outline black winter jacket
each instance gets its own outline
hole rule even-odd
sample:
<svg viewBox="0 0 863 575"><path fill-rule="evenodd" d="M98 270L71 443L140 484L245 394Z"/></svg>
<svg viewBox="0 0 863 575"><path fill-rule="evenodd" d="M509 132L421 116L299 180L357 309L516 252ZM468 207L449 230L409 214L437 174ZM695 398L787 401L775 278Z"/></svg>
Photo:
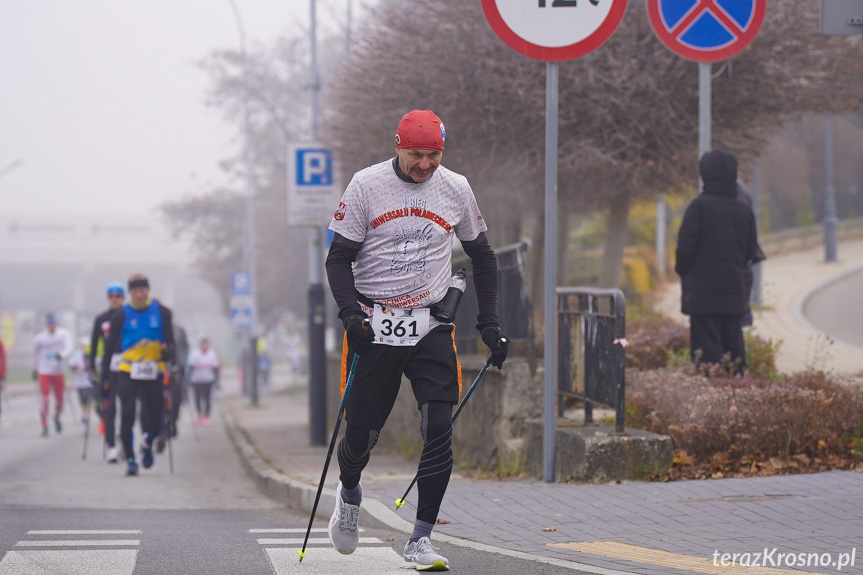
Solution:
<svg viewBox="0 0 863 575"><path fill-rule="evenodd" d="M749 296L746 279L748 265L765 259L757 243L755 218L752 209L737 198L737 162L732 153L716 149L704 155L699 165L704 186L702 194L692 200L686 210L678 235L675 270L681 278L682 292L682 313L689 315L742 315L747 312Z"/></svg>

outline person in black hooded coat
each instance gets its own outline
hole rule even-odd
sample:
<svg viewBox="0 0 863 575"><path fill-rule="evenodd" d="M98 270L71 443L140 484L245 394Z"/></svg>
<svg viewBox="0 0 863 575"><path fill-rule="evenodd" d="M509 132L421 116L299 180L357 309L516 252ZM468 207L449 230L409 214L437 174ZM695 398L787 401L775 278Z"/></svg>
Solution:
<svg viewBox="0 0 863 575"><path fill-rule="evenodd" d="M704 191L688 205L678 234L675 271L681 277L682 293L682 312L690 317L691 350L693 361L697 363L719 364L727 353L735 364L735 371L740 374L746 366L744 339L740 320L748 308L749 295L746 278L749 265L763 259L757 240L756 224L752 209L737 198L737 160L733 154L724 150L713 150L704 155L698 163Z"/></svg>

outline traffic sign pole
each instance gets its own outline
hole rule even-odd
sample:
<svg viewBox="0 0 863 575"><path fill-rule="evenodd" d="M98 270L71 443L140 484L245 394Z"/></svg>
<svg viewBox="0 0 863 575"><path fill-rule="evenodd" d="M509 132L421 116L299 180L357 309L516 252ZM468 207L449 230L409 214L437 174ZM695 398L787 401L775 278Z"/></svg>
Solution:
<svg viewBox="0 0 863 575"><path fill-rule="evenodd" d="M559 86L558 78L559 63L547 61L546 66L545 184L545 265L544 292L544 337L545 345L544 360L543 481L553 482L555 473L557 383L556 379L557 347L556 296L557 266L557 185Z"/></svg>
<svg viewBox="0 0 863 575"><path fill-rule="evenodd" d="M544 318L545 322L543 448L543 481L554 481L556 445L557 360L556 295L557 267L557 183L558 139L558 62L580 57L597 48L609 38L621 21L626 8L626 0L590 1L578 3L567 0L482 0L483 10L490 25L503 42L520 54L546 62L545 209L545 235Z"/></svg>
<svg viewBox="0 0 863 575"><path fill-rule="evenodd" d="M705 62L699 62L699 69L699 159L711 149L712 131L711 117L712 111L712 64ZM698 179L699 185L696 191L696 196L700 191L701 187L700 183L700 172Z"/></svg>

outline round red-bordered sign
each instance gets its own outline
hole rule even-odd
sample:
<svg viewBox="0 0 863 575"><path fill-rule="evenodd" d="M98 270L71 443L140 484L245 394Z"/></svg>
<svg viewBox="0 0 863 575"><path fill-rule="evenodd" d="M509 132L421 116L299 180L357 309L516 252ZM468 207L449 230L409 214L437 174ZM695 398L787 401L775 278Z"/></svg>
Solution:
<svg viewBox="0 0 863 575"><path fill-rule="evenodd" d="M502 41L518 53L534 59L550 62L574 59L589 53L604 43L613 33L621 21L625 12L627 0L482 0L482 6L489 24ZM548 26L549 35L543 34L543 26ZM566 26L570 19L572 25Z"/></svg>
<svg viewBox="0 0 863 575"><path fill-rule="evenodd" d="M742 51L756 36L763 22L766 10L766 0L646 0L649 18L655 35L668 49L678 55L691 60L708 63L728 59Z"/></svg>

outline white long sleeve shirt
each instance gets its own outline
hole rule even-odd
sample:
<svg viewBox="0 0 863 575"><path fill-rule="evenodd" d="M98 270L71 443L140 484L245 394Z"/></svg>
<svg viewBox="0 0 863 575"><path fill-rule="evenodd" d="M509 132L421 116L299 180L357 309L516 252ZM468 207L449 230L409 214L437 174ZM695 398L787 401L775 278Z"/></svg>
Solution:
<svg viewBox="0 0 863 575"><path fill-rule="evenodd" d="M70 355L73 350L73 343L68 331L58 326L52 334L46 329L36 334L33 340L33 367L39 374L50 375L63 375L62 361Z"/></svg>

